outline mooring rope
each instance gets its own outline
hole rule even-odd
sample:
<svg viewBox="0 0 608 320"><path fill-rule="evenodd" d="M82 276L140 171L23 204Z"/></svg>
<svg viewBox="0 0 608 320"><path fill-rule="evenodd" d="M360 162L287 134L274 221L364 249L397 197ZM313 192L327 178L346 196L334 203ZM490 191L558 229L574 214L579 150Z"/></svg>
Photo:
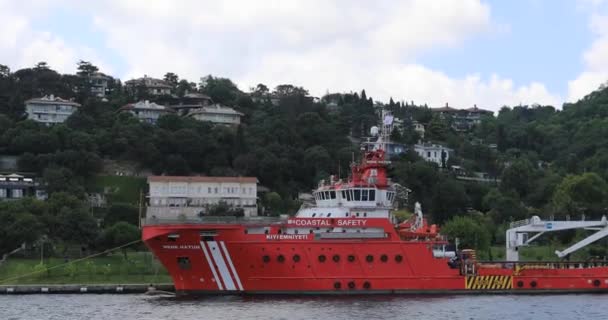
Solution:
<svg viewBox="0 0 608 320"><path fill-rule="evenodd" d="M81 258L71 261L39 270L20 275L0 280L0 284L19 279L27 277L44 272L65 266L71 264L76 263L92 258L105 254L109 253L118 249L132 245L140 242L143 240L140 239L133 241L113 248Z"/></svg>

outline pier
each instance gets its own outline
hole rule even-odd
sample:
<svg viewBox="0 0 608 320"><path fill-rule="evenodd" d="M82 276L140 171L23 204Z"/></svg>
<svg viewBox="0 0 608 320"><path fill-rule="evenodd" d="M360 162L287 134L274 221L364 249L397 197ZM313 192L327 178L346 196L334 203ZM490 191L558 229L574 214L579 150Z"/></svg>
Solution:
<svg viewBox="0 0 608 320"><path fill-rule="evenodd" d="M54 284L50 285L40 284L38 285L0 285L0 294L80 294L85 294L89 293L98 294L123 294L142 293L158 291L159 292L174 292L174 288L173 284L155 284L151 285L147 284Z"/></svg>

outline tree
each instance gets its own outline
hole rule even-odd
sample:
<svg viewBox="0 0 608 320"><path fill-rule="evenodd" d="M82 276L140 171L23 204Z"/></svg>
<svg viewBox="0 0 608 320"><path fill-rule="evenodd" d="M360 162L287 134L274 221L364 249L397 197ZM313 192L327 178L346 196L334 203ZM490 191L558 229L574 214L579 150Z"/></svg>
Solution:
<svg viewBox="0 0 608 320"><path fill-rule="evenodd" d="M276 192L270 192L265 195L264 200L267 211L270 211L271 215L276 215L280 214L282 207L282 199L280 195Z"/></svg>
<svg viewBox="0 0 608 320"><path fill-rule="evenodd" d="M6 78L10 76L11 75L10 70L11 69L7 66L2 64L0 64L0 78Z"/></svg>
<svg viewBox="0 0 608 320"><path fill-rule="evenodd" d="M229 105L236 101L237 96L243 94L234 83L230 79L226 78L221 78L217 77L207 76L205 81L201 85L201 91L205 93L211 97L213 101L222 104L227 104Z"/></svg>
<svg viewBox="0 0 608 320"><path fill-rule="evenodd" d="M99 68L92 64L91 62L87 61L80 60L77 64L78 65L77 70L78 70L77 75L87 78L91 76L94 73L99 71Z"/></svg>
<svg viewBox="0 0 608 320"><path fill-rule="evenodd" d="M113 203L108 209L108 211L105 216L103 222L105 226L112 226L119 222L126 222L133 225L139 225L139 211L137 207L127 203Z"/></svg>
<svg viewBox="0 0 608 320"><path fill-rule="evenodd" d="M265 85L261 83L259 83L254 89L253 87L252 93L257 96L264 96L268 94L269 92L269 88Z"/></svg>
<svg viewBox="0 0 608 320"><path fill-rule="evenodd" d="M102 237L102 241L103 245L107 248L111 248L121 246L138 240L141 236L140 230L135 226L123 221L121 221L104 230ZM125 260L127 259L127 251L128 247L123 247L122 249Z"/></svg>
<svg viewBox="0 0 608 320"><path fill-rule="evenodd" d="M507 191L512 190L516 192L521 197L525 197L531 189L535 173L534 167L530 161L524 158L515 160L511 165L504 169L501 179L501 190Z"/></svg>
<svg viewBox="0 0 608 320"><path fill-rule="evenodd" d="M299 87L289 84L283 84L277 86L274 91L275 94L281 97L288 96L297 95L304 96L308 96L308 91L301 87Z"/></svg>
<svg viewBox="0 0 608 320"><path fill-rule="evenodd" d="M169 72L165 74L163 79L167 82L173 87L175 88L177 86L179 78L177 74L170 72Z"/></svg>
<svg viewBox="0 0 608 320"><path fill-rule="evenodd" d="M605 213L608 203L607 199L608 193L608 185L605 180L595 173L585 173L580 175L569 175L565 177L555 190L552 201L554 209L554 213L559 216L563 216L566 214L585 214L597 216Z"/></svg>
<svg viewBox="0 0 608 320"><path fill-rule="evenodd" d="M46 70L50 69L50 68L46 62L42 61L40 62L39 62L35 65L34 69L38 71L39 70Z"/></svg>
<svg viewBox="0 0 608 320"><path fill-rule="evenodd" d="M433 197L431 209L434 222L441 224L453 215L466 214L469 200L464 188L460 183L450 179L446 179L444 180L440 180L435 186L432 193Z"/></svg>
<svg viewBox="0 0 608 320"><path fill-rule="evenodd" d="M42 236L44 228L38 217L28 212L28 208L23 203L13 202L0 202L0 227L0 252L0 258L5 254L18 248L23 244L31 244Z"/></svg>
<svg viewBox="0 0 608 320"><path fill-rule="evenodd" d="M490 233L476 220L470 217L464 216L455 216L443 225L442 229L442 233L445 234L452 239L458 238L460 243L460 248L473 248L479 250L486 250L490 244Z"/></svg>

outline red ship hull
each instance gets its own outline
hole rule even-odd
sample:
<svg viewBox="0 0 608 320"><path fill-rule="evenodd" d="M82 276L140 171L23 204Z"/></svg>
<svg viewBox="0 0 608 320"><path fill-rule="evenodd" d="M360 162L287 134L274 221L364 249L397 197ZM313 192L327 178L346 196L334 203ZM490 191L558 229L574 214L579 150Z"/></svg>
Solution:
<svg viewBox="0 0 608 320"><path fill-rule="evenodd" d="M511 263L477 263L474 271L464 273L462 269L448 266L449 259L434 257L432 249L438 242L434 240L403 240L396 231L387 232L382 239L345 238L335 239L324 238L317 234L280 234L279 228L269 227L266 232L252 235L250 226L238 224L184 224L179 225L147 225L143 227L143 240L171 274L177 292L184 294L355 294L417 293L558 293L581 292L608 292L608 267L600 264L550 263L525 264ZM389 222L375 221L377 225L387 224L387 231L392 228Z"/></svg>

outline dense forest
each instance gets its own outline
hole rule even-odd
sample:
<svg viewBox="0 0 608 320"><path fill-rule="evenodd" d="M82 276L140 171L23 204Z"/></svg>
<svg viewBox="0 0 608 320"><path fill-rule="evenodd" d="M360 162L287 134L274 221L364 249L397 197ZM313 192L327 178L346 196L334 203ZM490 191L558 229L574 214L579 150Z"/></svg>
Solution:
<svg viewBox="0 0 608 320"><path fill-rule="evenodd" d="M606 213L608 184L608 89L599 89L576 103L566 104L559 110L553 106L505 106L494 116L488 116L471 131L453 131L450 118L440 117L425 105L390 101L386 103L375 101L364 91L329 95L322 99L313 99L304 88L287 84L271 89L261 83L245 92L229 79L209 76L199 86L168 71L164 79L172 85L172 94L179 97L194 91L208 95L217 103L233 107L244 114L242 124L236 128L217 126L174 115L162 116L155 125L141 122L130 114L117 112L122 105L144 99L154 100L143 91L126 91L118 79L111 81L107 98L102 100L90 94L89 76L99 70L94 65L81 60L77 74L60 74L43 62L33 67L14 71L0 64L0 155L18 155L19 171L32 173L41 178L50 197L46 202L29 199L0 203L0 254L13 250L22 243L33 244L43 238L66 246L77 244L84 249L97 250L138 238L136 224L125 211L136 210L131 204L115 203L99 217L90 210L86 197L88 181L103 171L104 160L129 162L153 174L256 176L262 185L271 189L272 197L260 199L273 214L292 213L298 208L297 194L312 189L318 180L347 167L360 148L355 142L379 122L377 108L385 108L404 121L403 129L393 131L393 140L410 146L422 139L412 126L414 120L426 126L425 140L443 144L454 150L445 169L423 160L412 151L392 161L391 179L412 190L407 202L400 203L407 209L419 201L432 222L444 224L446 233L461 238L463 244L483 249L504 242L504 229L508 222L536 215L560 218L584 216L598 218ZM24 100L51 94L76 101L82 105L64 124L49 126L25 119ZM456 165L469 172L483 172L495 179L493 183L462 181L449 169ZM328 108L328 100L337 101L337 108ZM271 96L279 100L276 104L266 98Z"/></svg>

